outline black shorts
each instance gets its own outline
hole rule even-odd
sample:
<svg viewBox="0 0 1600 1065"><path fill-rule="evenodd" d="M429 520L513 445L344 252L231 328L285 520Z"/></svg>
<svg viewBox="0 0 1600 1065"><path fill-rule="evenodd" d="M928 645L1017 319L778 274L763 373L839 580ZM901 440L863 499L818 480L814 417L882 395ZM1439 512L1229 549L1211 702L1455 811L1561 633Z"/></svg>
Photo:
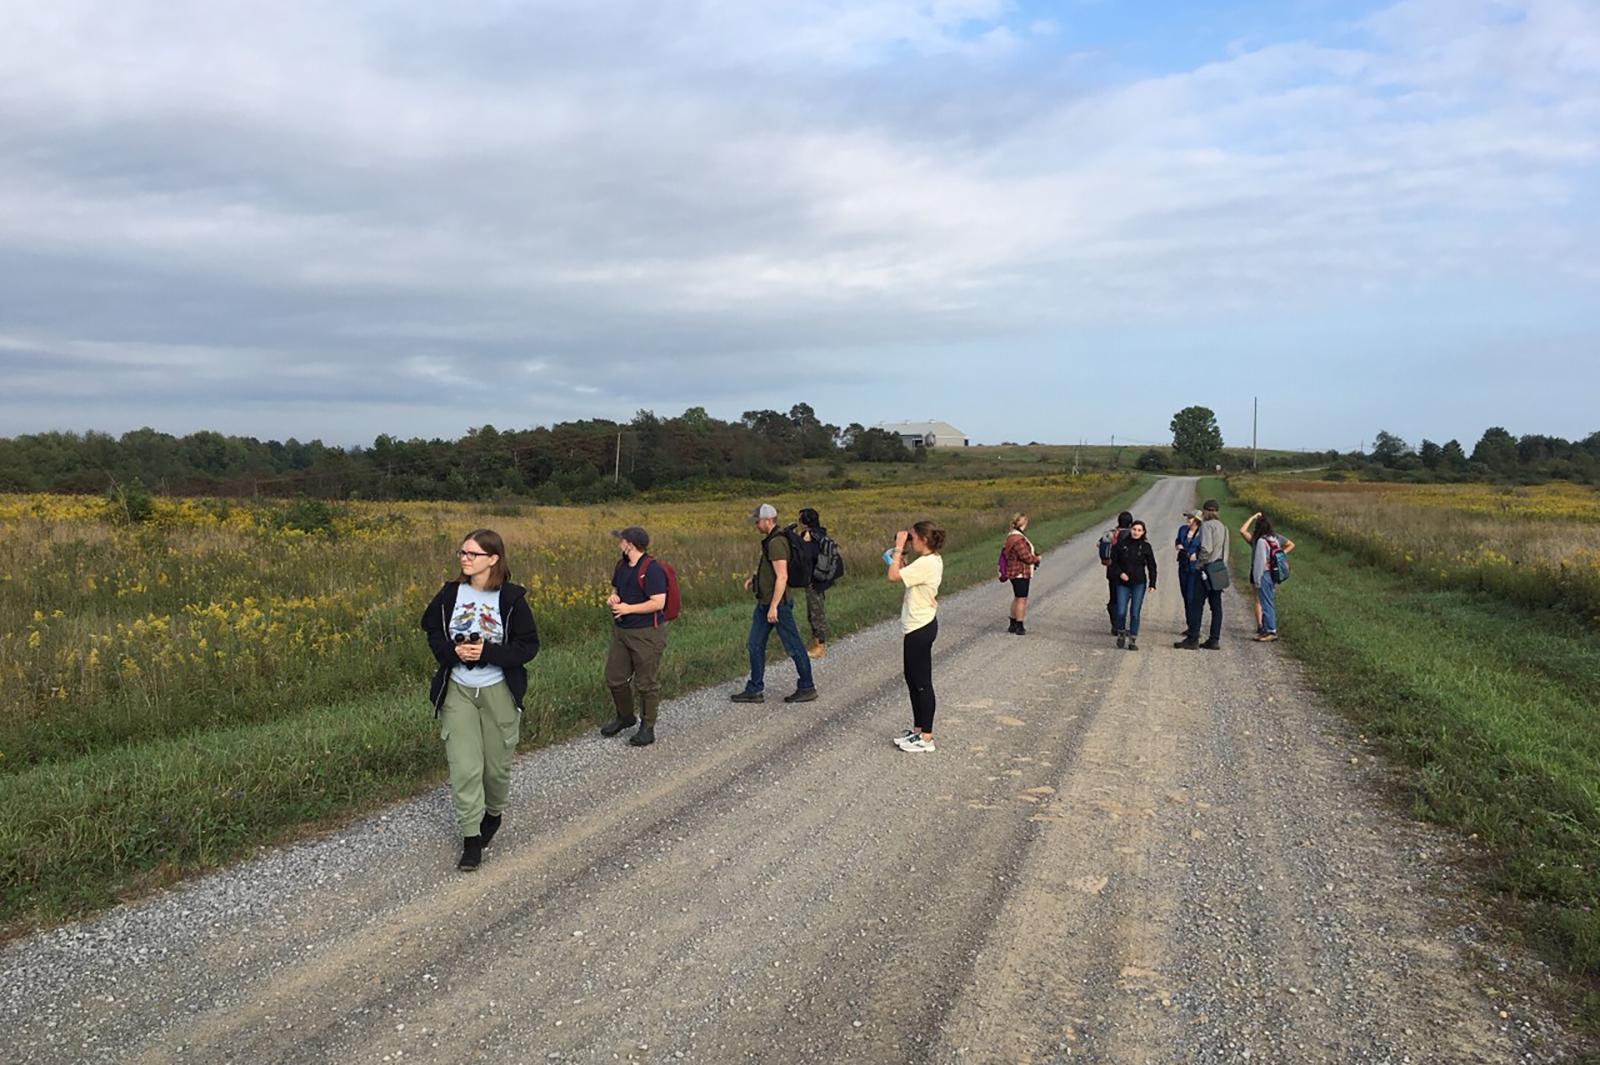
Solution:
<svg viewBox="0 0 1600 1065"><path fill-rule="evenodd" d="M1022 599L1027 599L1029 595L1031 580L1025 577L1019 577L1017 578L1011 578L1010 581L1015 598Z"/></svg>

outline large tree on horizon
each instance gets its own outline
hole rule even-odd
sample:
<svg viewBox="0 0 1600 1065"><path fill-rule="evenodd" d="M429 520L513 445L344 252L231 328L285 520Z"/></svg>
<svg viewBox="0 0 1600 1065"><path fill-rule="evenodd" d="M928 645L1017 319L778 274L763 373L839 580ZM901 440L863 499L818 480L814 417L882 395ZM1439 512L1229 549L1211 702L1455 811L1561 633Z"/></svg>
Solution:
<svg viewBox="0 0 1600 1065"><path fill-rule="evenodd" d="M1223 439L1213 411L1209 408L1197 405L1184 408L1173 415L1170 426L1173 436L1172 450L1190 466L1208 466L1223 447Z"/></svg>

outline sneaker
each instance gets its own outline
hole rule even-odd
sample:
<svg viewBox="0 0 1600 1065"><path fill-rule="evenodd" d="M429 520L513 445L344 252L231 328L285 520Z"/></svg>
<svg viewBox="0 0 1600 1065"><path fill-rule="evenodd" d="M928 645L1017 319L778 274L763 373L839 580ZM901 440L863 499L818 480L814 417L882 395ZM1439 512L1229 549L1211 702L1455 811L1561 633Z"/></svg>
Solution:
<svg viewBox="0 0 1600 1065"><path fill-rule="evenodd" d="M742 690L735 693L730 697L732 702L739 703L764 703L764 692L752 692L748 690Z"/></svg>
<svg viewBox="0 0 1600 1065"><path fill-rule="evenodd" d="M640 725L637 731L629 738L628 742L631 746L640 747L647 746L655 742L653 727L649 725Z"/></svg>
<svg viewBox="0 0 1600 1065"><path fill-rule="evenodd" d="M472 871L478 869L481 863L483 843L481 834L463 838L463 852L458 864L458 869L462 871Z"/></svg>
<svg viewBox="0 0 1600 1065"><path fill-rule="evenodd" d="M931 753L937 750L932 739L926 739L919 734L899 744L900 749L908 753Z"/></svg>
<svg viewBox="0 0 1600 1065"><path fill-rule="evenodd" d="M480 824L480 830L481 846L485 848L489 845L500 827L503 819L502 814L490 814L486 812Z"/></svg>
<svg viewBox="0 0 1600 1065"><path fill-rule="evenodd" d="M920 735L916 729L908 728L897 734L891 738L892 742L899 745Z"/></svg>
<svg viewBox="0 0 1600 1065"><path fill-rule="evenodd" d="M1278 638L1277 632L1265 632L1256 636L1255 639L1258 642L1275 642Z"/></svg>
<svg viewBox="0 0 1600 1065"><path fill-rule="evenodd" d="M814 687L810 688L798 689L796 691L783 698L783 702L791 704L814 701L818 698L818 690Z"/></svg>
<svg viewBox="0 0 1600 1065"><path fill-rule="evenodd" d="M1191 650L1199 648L1199 644L1196 639L1186 638L1173 644L1173 647L1177 649Z"/></svg>
<svg viewBox="0 0 1600 1065"><path fill-rule="evenodd" d="M614 718L600 729L602 735L608 737L614 736L635 724L637 719L631 716L624 719L620 716Z"/></svg>
<svg viewBox="0 0 1600 1065"><path fill-rule="evenodd" d="M807 653L810 658L815 660L819 660L825 657L826 651L826 645L822 642L814 639L808 648Z"/></svg>
<svg viewBox="0 0 1600 1065"><path fill-rule="evenodd" d="M1213 651L1220 650L1220 642L1215 640L1208 640L1199 645L1200 649L1210 650Z"/></svg>
<svg viewBox="0 0 1600 1065"><path fill-rule="evenodd" d="M1125 647L1126 643L1126 637L1123 633L1119 632L1116 638L1116 646L1120 649Z"/></svg>
<svg viewBox="0 0 1600 1065"><path fill-rule="evenodd" d="M1126 650L1131 651L1138 651L1137 638L1132 636L1131 636L1128 638Z"/></svg>

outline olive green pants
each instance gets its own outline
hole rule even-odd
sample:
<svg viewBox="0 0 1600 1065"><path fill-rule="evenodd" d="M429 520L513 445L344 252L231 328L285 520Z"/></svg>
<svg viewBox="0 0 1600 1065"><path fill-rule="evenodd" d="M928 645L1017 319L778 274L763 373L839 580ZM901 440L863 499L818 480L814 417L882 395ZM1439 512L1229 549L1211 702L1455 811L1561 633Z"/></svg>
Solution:
<svg viewBox="0 0 1600 1065"><path fill-rule="evenodd" d="M454 806L463 837L477 836L485 812L502 813L507 804L511 764L519 738L521 716L504 681L481 689L465 686L452 679L449 683L441 713L441 737L445 744Z"/></svg>
<svg viewBox="0 0 1600 1065"><path fill-rule="evenodd" d="M660 698L659 670L666 644L666 625L645 628L624 628L614 625L604 673L605 682L612 696L618 717L625 721L635 717L635 695L638 703L638 717L645 726L655 726Z"/></svg>

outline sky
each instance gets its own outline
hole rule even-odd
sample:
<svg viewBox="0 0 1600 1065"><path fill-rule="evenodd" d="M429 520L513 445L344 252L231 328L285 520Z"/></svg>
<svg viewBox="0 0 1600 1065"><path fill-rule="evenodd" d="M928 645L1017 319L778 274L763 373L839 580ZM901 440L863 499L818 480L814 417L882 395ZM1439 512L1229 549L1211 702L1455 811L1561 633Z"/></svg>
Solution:
<svg viewBox="0 0 1600 1065"><path fill-rule="evenodd" d="M1475 439L1487 425L1580 438L1600 422L1600 0L1219 0L676 0L230 2L226 0L0 1L0 436L48 430L199 429L357 445L381 434L430 437L701 406L720 417L807 402L833 423L944 419L976 441L1169 441L1172 412L1195 403L1214 409L1229 445L1250 443L1252 397L1259 397L1262 446L1352 449L1384 428L1411 440Z"/></svg>

